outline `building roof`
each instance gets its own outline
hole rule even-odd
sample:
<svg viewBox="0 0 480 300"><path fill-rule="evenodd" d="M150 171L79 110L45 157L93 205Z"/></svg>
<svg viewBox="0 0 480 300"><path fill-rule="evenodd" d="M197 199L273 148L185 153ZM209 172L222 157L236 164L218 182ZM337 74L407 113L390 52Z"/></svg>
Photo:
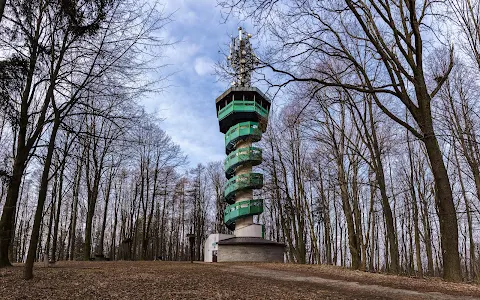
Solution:
<svg viewBox="0 0 480 300"><path fill-rule="evenodd" d="M251 94L252 97L254 93L258 95L269 103L271 103L271 101L268 96L267 96L259 89L255 87L231 87L223 93L218 97L216 99L216 103L217 103L232 93L240 93ZM254 99L249 99L252 100Z"/></svg>
<svg viewBox="0 0 480 300"><path fill-rule="evenodd" d="M285 247L285 244L272 241L257 237L234 237L226 239L225 239L218 242L218 245L273 245L278 246Z"/></svg>

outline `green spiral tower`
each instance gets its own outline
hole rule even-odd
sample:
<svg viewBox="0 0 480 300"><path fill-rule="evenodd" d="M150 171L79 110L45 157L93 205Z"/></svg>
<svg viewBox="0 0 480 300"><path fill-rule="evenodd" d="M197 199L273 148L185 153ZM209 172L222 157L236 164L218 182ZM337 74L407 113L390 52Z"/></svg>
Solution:
<svg viewBox="0 0 480 300"><path fill-rule="evenodd" d="M225 146L227 157L224 164L227 181L224 192L224 198L228 205L224 213L225 226L235 232L237 237L247 230L248 235L262 237L263 227L253 223L253 216L263 213L263 199L257 199L253 197L253 190L263 188L263 174L252 172L252 167L262 163L262 149L252 146L252 143L257 142L261 139L262 133L266 130L270 105L270 100L258 89L250 86L250 75L257 61L251 47L249 34L244 34L240 27L238 38L232 39L228 60L234 72L235 80L230 88L216 99L216 105L220 131L225 134Z"/></svg>
<svg viewBox="0 0 480 300"><path fill-rule="evenodd" d="M219 241L218 256L220 261L283 261L283 244L272 242L264 239L264 225L254 223L254 216L262 213L264 209L263 199L254 197L254 190L263 188L263 174L252 171L252 167L262 164L262 149L255 147L253 143L260 141L267 127L269 113L271 102L258 88L251 86L251 74L258 61L252 49L250 41L251 35L245 33L239 27L239 35L231 41L228 61L233 72L235 79L231 87L216 99L216 107L220 130L225 136L225 149L227 156L224 163L225 173L227 180L224 191L224 199L228 204L224 214L224 220L226 227L234 232L234 237ZM245 253L255 253L259 255L248 255ZM271 246L277 250L272 251Z"/></svg>

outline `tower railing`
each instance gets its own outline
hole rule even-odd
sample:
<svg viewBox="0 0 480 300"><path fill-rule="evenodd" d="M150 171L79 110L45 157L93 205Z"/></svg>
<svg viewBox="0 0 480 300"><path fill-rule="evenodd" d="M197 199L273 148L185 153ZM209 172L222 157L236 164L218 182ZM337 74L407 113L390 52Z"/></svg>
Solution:
<svg viewBox="0 0 480 300"><path fill-rule="evenodd" d="M235 125L230 128L225 135L226 154L230 154L235 148L236 144L240 141L249 140L253 142L256 142L260 140L262 135L262 132L259 126L258 122L247 121L249 122L242 122Z"/></svg>
<svg viewBox="0 0 480 300"><path fill-rule="evenodd" d="M241 201L227 207L224 212L224 219L226 226L231 228L235 223L238 219L263 213L263 199L254 199L252 200Z"/></svg>
<svg viewBox="0 0 480 300"><path fill-rule="evenodd" d="M259 173L246 173L244 174L236 175L226 182L224 193L224 197L227 203L231 204L235 203L235 197L236 193L242 191L252 189L259 189L263 187L263 174Z"/></svg>
<svg viewBox="0 0 480 300"><path fill-rule="evenodd" d="M257 113L266 119L268 116L268 110L260 105L260 104L253 100L233 100L224 107L218 111L218 116L219 122L225 118L230 115L235 113L248 112L253 112Z"/></svg>
<svg viewBox="0 0 480 300"><path fill-rule="evenodd" d="M253 166L259 165L262 161L262 149L255 147L243 147L231 152L225 160L224 167L226 174L227 179L230 179L234 175L237 168L242 165L249 164Z"/></svg>

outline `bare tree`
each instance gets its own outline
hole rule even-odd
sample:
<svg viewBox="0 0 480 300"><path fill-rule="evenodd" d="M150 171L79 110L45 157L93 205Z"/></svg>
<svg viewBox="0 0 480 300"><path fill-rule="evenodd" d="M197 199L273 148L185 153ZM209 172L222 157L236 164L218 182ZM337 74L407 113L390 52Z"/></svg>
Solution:
<svg viewBox="0 0 480 300"><path fill-rule="evenodd" d="M377 106L390 118L408 130L425 144L435 182L435 194L441 233L444 279L451 281L461 281L461 275L458 245L458 225L449 177L436 133L432 111L432 102L447 79L453 66L453 48L446 49L444 55L427 46L436 42L440 35L433 33L440 21L434 16L440 11L437 2L428 0L419 2L404 0L397 3L382 0L308 1L285 1L244 0L240 1L219 1L228 13L235 12L246 13L264 27L276 42L263 61L264 65L280 75L279 82L271 82L273 86L282 86L294 82L307 82L314 86L313 94L327 86L335 86L372 95ZM415 124L410 124L398 115L395 108L399 104L406 108ZM428 60L430 55L435 55L437 60ZM440 39L440 43L449 41Z"/></svg>

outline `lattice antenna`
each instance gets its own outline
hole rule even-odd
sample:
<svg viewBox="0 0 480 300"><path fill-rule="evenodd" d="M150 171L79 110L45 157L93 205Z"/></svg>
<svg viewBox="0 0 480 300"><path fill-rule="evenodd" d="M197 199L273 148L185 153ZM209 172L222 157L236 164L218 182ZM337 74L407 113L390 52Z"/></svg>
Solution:
<svg viewBox="0 0 480 300"><path fill-rule="evenodd" d="M251 83L251 75L253 71L255 66L258 65L258 59L255 55L252 48L250 41L252 35L242 31L242 27L239 27L239 34L237 38L232 38L230 45L230 54L227 58L232 69L235 74L235 80L232 84L232 86L239 87L249 87Z"/></svg>

